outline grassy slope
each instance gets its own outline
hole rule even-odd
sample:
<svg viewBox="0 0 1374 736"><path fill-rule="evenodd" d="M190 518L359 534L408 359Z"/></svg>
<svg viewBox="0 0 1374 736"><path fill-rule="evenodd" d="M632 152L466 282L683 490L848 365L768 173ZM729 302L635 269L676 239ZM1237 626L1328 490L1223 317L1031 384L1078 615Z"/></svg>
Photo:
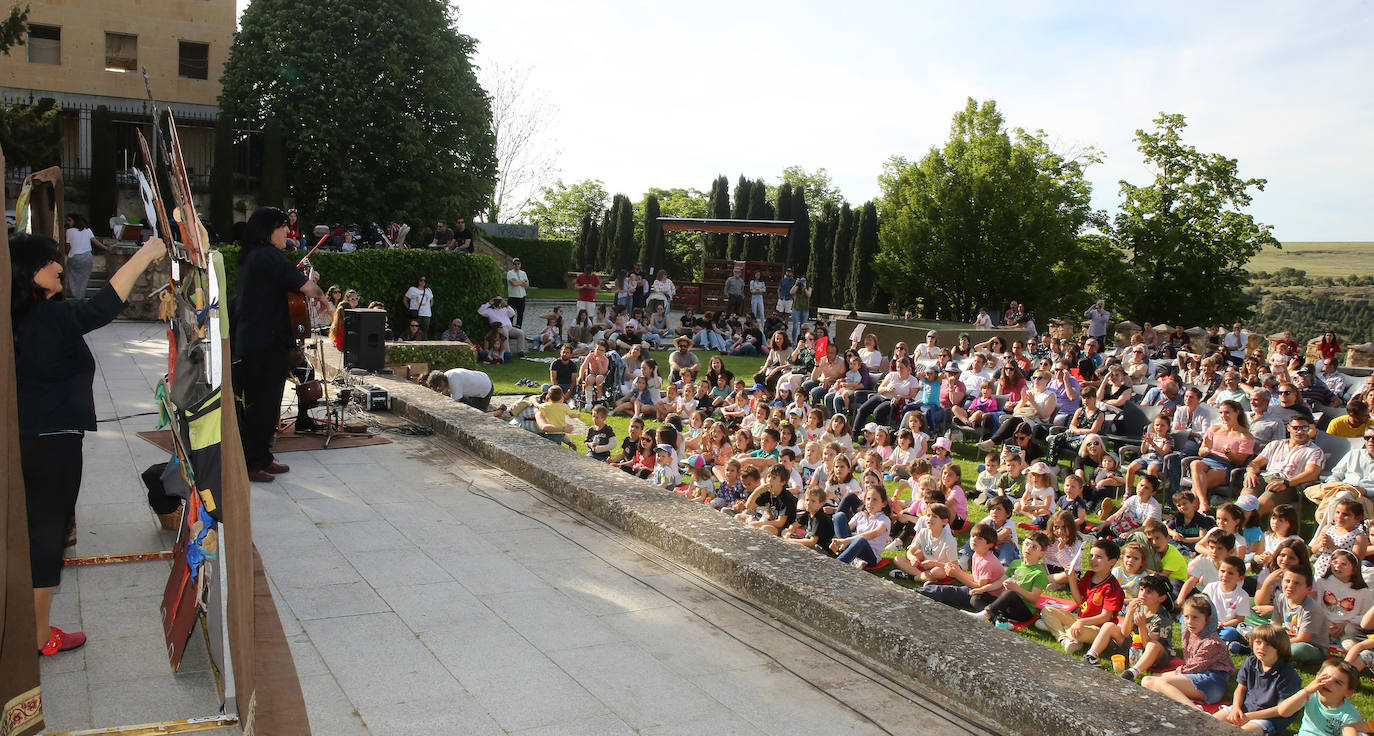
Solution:
<svg viewBox="0 0 1374 736"><path fill-rule="evenodd" d="M1330 276L1365 275L1374 273L1374 242L1284 242L1282 249L1268 248L1258 255L1246 266L1252 272L1266 271L1273 273L1284 267L1289 267L1305 271L1312 277Z"/></svg>

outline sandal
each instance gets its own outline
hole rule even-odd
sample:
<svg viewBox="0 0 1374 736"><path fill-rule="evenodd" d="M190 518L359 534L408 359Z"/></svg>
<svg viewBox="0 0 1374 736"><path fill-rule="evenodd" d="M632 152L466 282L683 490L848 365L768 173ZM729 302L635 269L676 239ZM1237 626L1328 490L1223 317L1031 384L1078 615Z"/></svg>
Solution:
<svg viewBox="0 0 1374 736"><path fill-rule="evenodd" d="M78 648L86 644L86 635L81 632L64 632L56 627L50 627L51 635L49 641L37 652L42 656L50 656L61 652Z"/></svg>

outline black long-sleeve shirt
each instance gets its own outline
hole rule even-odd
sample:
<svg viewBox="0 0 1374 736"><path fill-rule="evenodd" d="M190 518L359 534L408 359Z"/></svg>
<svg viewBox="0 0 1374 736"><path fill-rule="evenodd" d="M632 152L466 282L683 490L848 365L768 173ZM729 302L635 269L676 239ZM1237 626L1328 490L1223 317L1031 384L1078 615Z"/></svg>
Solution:
<svg viewBox="0 0 1374 736"><path fill-rule="evenodd" d="M34 306L15 327L15 352L17 383L19 428L21 436L33 436L51 432L77 430L96 431L96 423L92 387L96 364L83 335L110 323L126 305L108 283L94 298L45 301Z"/></svg>

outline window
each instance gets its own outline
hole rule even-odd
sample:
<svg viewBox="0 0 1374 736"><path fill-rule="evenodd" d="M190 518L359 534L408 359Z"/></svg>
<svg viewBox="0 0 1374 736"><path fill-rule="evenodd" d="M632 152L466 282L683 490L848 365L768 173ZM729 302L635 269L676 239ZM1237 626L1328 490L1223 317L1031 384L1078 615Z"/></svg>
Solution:
<svg viewBox="0 0 1374 736"><path fill-rule="evenodd" d="M29 63L36 63L60 65L61 61L61 27L52 26L30 25L27 39L28 59Z"/></svg>
<svg viewBox="0 0 1374 736"><path fill-rule="evenodd" d="M137 70L137 36L107 32L105 36L106 48L105 70L115 72L129 72Z"/></svg>
<svg viewBox="0 0 1374 736"><path fill-rule="evenodd" d="M179 76L183 78L198 79L203 80L208 79L208 72L209 64L208 57L209 45L204 43L180 41L179 45L178 64Z"/></svg>

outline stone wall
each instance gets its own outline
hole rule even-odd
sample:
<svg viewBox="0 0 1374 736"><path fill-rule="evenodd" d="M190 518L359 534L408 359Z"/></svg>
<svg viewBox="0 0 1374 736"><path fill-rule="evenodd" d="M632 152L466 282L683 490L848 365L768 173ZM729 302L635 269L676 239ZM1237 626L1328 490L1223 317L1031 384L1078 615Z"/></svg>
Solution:
<svg viewBox="0 0 1374 736"><path fill-rule="evenodd" d="M155 297L150 299L149 294L165 284L170 273L168 260L165 258L158 263L149 266L139 277L130 293L127 305L117 318L122 320L141 321L157 321L159 299ZM126 263L139 248L131 246L116 245L110 248L105 257L105 273L110 276Z"/></svg>

